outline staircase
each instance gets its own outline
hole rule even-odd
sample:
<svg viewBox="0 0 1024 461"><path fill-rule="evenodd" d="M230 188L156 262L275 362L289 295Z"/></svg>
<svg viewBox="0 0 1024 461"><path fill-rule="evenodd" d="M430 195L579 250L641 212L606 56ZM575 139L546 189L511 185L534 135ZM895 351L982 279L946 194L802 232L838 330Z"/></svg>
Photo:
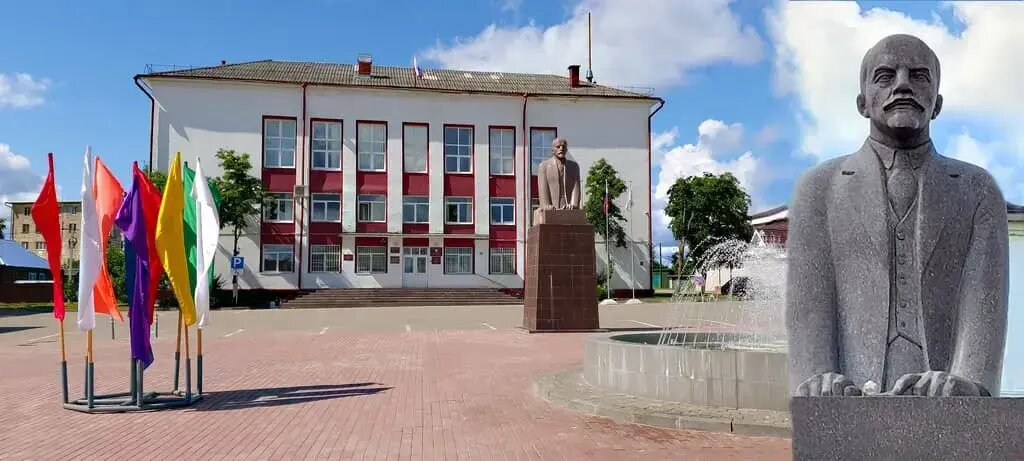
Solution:
<svg viewBox="0 0 1024 461"><path fill-rule="evenodd" d="M515 291L490 288L345 288L341 289L321 289L304 293L282 305L283 309L320 308L384 307L407 306L444 306L467 305L517 305L523 303L521 297L517 297Z"/></svg>

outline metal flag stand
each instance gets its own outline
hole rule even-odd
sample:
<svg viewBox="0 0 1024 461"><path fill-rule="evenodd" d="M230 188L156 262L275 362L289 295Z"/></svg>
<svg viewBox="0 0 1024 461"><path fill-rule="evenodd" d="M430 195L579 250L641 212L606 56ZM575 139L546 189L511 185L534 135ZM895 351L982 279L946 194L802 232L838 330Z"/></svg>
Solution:
<svg viewBox="0 0 1024 461"><path fill-rule="evenodd" d="M132 360L129 387L129 392L102 394L95 394L95 370L92 353L92 331L87 332L87 346L84 397L68 402L66 380L64 382L64 408L85 413L115 413L188 407L202 399L201 364L197 368L198 388L196 394L191 391L191 369L188 348L187 327L185 333L186 354L185 381L186 387L184 391L177 389L178 368L179 361L175 360L175 389L169 392L145 391L144 382L144 367L141 360Z"/></svg>

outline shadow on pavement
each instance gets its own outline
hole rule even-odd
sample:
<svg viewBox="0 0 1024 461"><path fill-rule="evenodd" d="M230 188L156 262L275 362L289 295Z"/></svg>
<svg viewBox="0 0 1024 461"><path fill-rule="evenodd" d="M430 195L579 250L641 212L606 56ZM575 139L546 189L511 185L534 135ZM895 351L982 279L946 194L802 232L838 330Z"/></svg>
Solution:
<svg viewBox="0 0 1024 461"><path fill-rule="evenodd" d="M43 313L53 313L53 306L25 306L23 307L14 307L0 308L0 318L5 317L25 316Z"/></svg>
<svg viewBox="0 0 1024 461"><path fill-rule="evenodd" d="M42 326L0 326L0 334L9 333L26 330L36 329L43 328Z"/></svg>
<svg viewBox="0 0 1024 461"><path fill-rule="evenodd" d="M378 383L352 383L335 385L318 385L222 391L204 393L203 399L195 408L199 411L215 411L278 406L362 395L372 395L393 388L383 387Z"/></svg>

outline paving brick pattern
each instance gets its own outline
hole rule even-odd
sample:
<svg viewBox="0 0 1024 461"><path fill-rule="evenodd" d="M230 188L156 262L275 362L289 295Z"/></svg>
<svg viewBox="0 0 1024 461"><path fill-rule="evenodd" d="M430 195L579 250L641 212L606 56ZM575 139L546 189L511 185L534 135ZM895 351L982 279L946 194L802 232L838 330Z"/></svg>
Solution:
<svg viewBox="0 0 1024 461"><path fill-rule="evenodd" d="M624 424L554 406L531 394L533 378L581 363L583 334L528 334L520 330L472 330L371 334L339 332L263 332L206 338L206 398L194 408L141 413L90 415L61 409L57 343L45 341L29 346L0 346L0 394L3 400L0 422L0 460L149 459L160 460L233 459L256 460L320 459L475 460L790 459L789 440ZM127 341L101 341L97 345L97 393L127 390ZM157 360L147 373L147 389L170 389L174 339L162 337L155 344ZM72 396L82 393L82 334L68 333Z"/></svg>

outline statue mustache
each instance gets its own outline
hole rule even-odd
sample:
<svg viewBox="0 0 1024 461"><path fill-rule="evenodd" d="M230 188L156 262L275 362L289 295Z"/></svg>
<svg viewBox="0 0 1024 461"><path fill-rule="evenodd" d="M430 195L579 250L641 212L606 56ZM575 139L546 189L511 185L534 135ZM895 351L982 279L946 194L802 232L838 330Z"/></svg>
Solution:
<svg viewBox="0 0 1024 461"><path fill-rule="evenodd" d="M898 105L909 104L921 111L925 111L923 105L919 103L916 99L909 97L901 97L893 100L887 103L883 106L883 110L889 110L893 108Z"/></svg>

